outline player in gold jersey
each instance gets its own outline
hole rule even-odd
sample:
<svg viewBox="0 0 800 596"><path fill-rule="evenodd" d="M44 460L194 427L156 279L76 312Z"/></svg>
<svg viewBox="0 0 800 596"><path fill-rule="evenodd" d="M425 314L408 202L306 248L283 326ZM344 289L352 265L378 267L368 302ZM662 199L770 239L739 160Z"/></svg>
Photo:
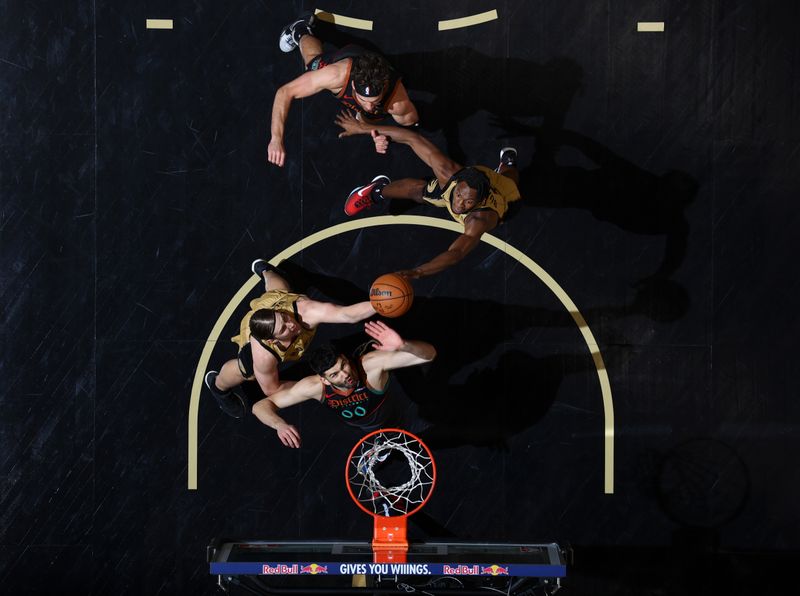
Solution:
<svg viewBox="0 0 800 596"><path fill-rule="evenodd" d="M344 131L338 136L342 137L360 134L372 134L378 153L385 153L389 140L408 145L433 171L434 176L428 180L407 178L391 182L387 176L376 176L370 184L358 187L351 192L345 205L345 214L352 216L386 199L409 199L421 203L425 202L447 209L452 218L464 225L464 232L443 252L432 259L411 269L398 272L410 278L420 278L438 273L456 264L477 246L483 233L493 230L504 217L510 203L520 198L518 187L519 175L516 165L517 151L509 146L500 153L501 162L496 170L481 166L464 167L443 154L433 143L413 131L393 126L371 125L358 120L350 112L342 112L337 118L337 123Z"/></svg>
<svg viewBox="0 0 800 596"><path fill-rule="evenodd" d="M307 349L313 338L318 325L322 323L356 323L376 314L369 301L343 306L313 300L304 295L291 292L288 283L266 261L259 259L252 263L253 272L264 279L265 293L250 303L250 310L241 321L239 334L231 339L240 348L237 358L229 360L217 371L209 371L205 377L205 383L220 407L227 414L236 418L243 417L247 409L246 399L235 389L247 380L256 380L265 396L293 386L293 381L280 381L278 368L281 363L299 360Z"/></svg>

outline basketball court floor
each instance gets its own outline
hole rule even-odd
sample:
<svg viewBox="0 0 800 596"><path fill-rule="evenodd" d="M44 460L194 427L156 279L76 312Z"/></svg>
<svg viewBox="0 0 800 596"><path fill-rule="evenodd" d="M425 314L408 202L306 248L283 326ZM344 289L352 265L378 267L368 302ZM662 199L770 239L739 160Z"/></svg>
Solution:
<svg viewBox="0 0 800 596"><path fill-rule="evenodd" d="M252 415L238 421L223 414L202 386L202 374L237 354L230 340L256 291L249 263L258 257L282 262L295 287L318 299L345 304L365 299L376 276L420 265L458 237L444 210L422 205L388 205L349 219L342 210L349 191L378 175L428 178L430 170L404 145L379 156L366 136L338 139L338 103L327 91L293 103L286 125L286 166L268 165L269 117L276 89L302 72L300 56L278 50L278 35L304 8L334 15L317 30L328 48L354 42L380 51L395 65L420 112L422 133L457 162L495 167L502 146L519 149L520 207L457 266L414 283L414 305L404 317L385 320L407 338L428 341L438 349L434 363L396 373L393 381L420 417L438 469L436 487L424 510L408 520L409 538L431 542L558 543L568 554L562 593L569 594L780 594L800 559L799 386L792 362L796 334L800 117L798 4L710 0L330 2L86 2L75 3L4 3L0 39L2 134L0 234L2 311L0 586L9 594L215 594L219 590L205 557L211 540L367 541L373 521L352 503L343 479L347 456L361 435L310 402L282 412L302 432L302 448L288 449ZM359 324L321 327L317 339L366 340Z"/></svg>

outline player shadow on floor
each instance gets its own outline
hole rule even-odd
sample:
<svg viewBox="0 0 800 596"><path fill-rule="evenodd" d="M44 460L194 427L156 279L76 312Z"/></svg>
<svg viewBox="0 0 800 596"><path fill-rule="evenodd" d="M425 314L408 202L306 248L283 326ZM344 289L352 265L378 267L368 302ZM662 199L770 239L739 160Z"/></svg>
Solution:
<svg viewBox="0 0 800 596"><path fill-rule="evenodd" d="M530 165L520 170L521 207L571 208L589 210L596 219L609 222L628 232L645 235L665 235L665 247L661 263L655 272L638 283L666 279L678 269L685 259L690 228L685 212L695 199L699 186L697 180L686 172L671 170L659 175L645 170L589 137L573 131L547 129L506 119L497 122L505 131L514 137L533 137L536 142L536 150ZM595 166L560 165L557 161L557 154L561 148L572 148Z"/></svg>
<svg viewBox="0 0 800 596"><path fill-rule="evenodd" d="M293 291L302 294L306 294L313 298L318 298L317 293L321 293L325 299L341 304L350 304L363 301L368 299L368 288L363 288L348 280L334 275L311 270L289 259L281 262L278 267L280 273L288 282Z"/></svg>
<svg viewBox="0 0 800 596"><path fill-rule="evenodd" d="M437 448L452 447L464 444L503 447L508 438L533 426L548 412L557 396L563 380L568 376L594 370L594 365L588 349L556 354L529 354L520 340L531 330L553 328L576 329L576 323L567 311L516 304L502 304L492 301L418 296L411 312L394 323L405 337L421 337L437 347L437 360L427 368L398 371L397 378L409 398L418 404L420 415L431 426L422 436ZM581 311L590 326L602 318L613 319L644 316L659 323L680 319L688 310L690 303L688 296L681 286L669 280L660 280L636 289L634 297L626 304L595 307ZM446 321L455 314L467 324L454 334L452 325L433 325L430 321ZM452 382L453 376L462 375L469 370L466 381ZM515 346L496 356L496 348L503 345ZM613 338L605 341L627 342L627 338ZM470 334L465 342L464 333Z"/></svg>
<svg viewBox="0 0 800 596"><path fill-rule="evenodd" d="M453 383L418 370L401 371L397 376L406 391L415 396L421 418L429 424L419 435L433 449L445 449L466 445L488 447L507 450L508 439L536 425L552 407L558 395L560 386L566 377L592 368L591 358L573 354L560 354L541 357L535 357L521 350L509 350L500 356L495 365L473 371L463 383Z"/></svg>
<svg viewBox="0 0 800 596"><path fill-rule="evenodd" d="M545 129L560 129L575 96L582 86L583 68L571 58L560 57L541 63L515 58L488 56L468 47L461 46L428 52L417 52L387 56L406 77L406 85L419 111L421 128L429 131L442 130L447 145L446 154L460 163L472 163L463 150L458 125L482 110L498 118L536 118L537 123Z"/></svg>
<svg viewBox="0 0 800 596"><path fill-rule="evenodd" d="M405 86L420 115L420 128L429 131L442 130L447 144L446 154L459 163L471 163L462 148L459 136L459 124L479 112L484 111L501 118L516 117L535 117L543 128L556 130L562 128L568 111L575 96L582 87L583 69L576 61L566 57L557 57L542 63L511 57L487 55L467 46L458 46L436 50L392 54L368 40L319 20L315 26L320 40L338 47L354 43L370 50L384 54L401 75Z"/></svg>
<svg viewBox="0 0 800 596"><path fill-rule="evenodd" d="M405 394L417 404L420 417L428 426L420 435L435 450L463 445L484 446L504 449L509 438L534 426L547 414L557 397L563 381L568 376L594 370L594 365L589 351L539 355L529 353L519 339L532 329L551 328L575 328L575 324L568 312L521 305L505 305L490 301L418 297L413 311L394 324L405 337L420 337L437 347L437 360L427 367L397 371L395 375ZM469 322L460 333L453 333L451 325L431 325L429 321L443 321L455 313ZM497 348L504 345L515 346L497 355ZM624 309L618 308L611 316L624 316ZM466 342L462 333L469 333L470 339ZM453 381L454 377L462 377L463 381Z"/></svg>

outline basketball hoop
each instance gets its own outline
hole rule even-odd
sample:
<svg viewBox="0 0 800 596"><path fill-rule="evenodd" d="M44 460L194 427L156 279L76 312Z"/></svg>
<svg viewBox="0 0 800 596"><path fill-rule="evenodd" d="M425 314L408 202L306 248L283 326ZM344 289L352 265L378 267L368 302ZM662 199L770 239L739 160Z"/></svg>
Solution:
<svg viewBox="0 0 800 596"><path fill-rule="evenodd" d="M346 483L350 496L361 509L374 517L373 549L375 562L405 562L408 545L406 534L407 517L420 510L431 496L436 479L435 463L428 447L415 435L401 429L381 429L364 436L352 449L348 458L345 470Z"/></svg>

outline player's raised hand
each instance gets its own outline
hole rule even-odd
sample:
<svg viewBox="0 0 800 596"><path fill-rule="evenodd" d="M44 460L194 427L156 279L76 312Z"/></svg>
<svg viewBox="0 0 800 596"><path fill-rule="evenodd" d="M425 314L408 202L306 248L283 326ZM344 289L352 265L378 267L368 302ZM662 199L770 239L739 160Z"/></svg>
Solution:
<svg viewBox="0 0 800 596"><path fill-rule="evenodd" d="M365 332L377 342L375 348L382 351L394 351L399 349L403 346L405 342L399 334L384 323L380 321L370 321L365 324Z"/></svg>
<svg viewBox="0 0 800 596"><path fill-rule="evenodd" d="M378 130L373 129L370 134L375 145L375 149L377 153L384 154L387 152L389 144L390 139L388 136L379 134Z"/></svg>
<svg viewBox="0 0 800 596"><path fill-rule="evenodd" d="M336 116L335 123L344 130L337 137L342 138L358 134L365 134L364 124L357 119L351 111L347 110L343 110Z"/></svg>

